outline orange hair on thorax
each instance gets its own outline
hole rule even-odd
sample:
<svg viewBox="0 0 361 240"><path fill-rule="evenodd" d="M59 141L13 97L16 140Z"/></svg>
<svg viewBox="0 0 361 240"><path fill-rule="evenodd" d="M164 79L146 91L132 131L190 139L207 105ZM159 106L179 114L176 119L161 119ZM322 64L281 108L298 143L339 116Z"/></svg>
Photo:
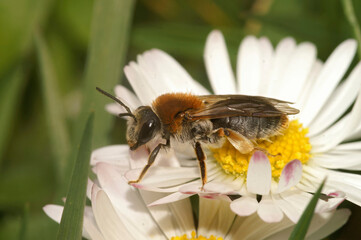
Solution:
<svg viewBox="0 0 361 240"><path fill-rule="evenodd" d="M187 93L168 93L160 96L153 101L152 106L156 114L157 114L161 121L168 129L171 133L175 133L181 130L184 115L182 114L186 111L192 109L198 109L202 108L203 104L202 100L200 100L197 96Z"/></svg>

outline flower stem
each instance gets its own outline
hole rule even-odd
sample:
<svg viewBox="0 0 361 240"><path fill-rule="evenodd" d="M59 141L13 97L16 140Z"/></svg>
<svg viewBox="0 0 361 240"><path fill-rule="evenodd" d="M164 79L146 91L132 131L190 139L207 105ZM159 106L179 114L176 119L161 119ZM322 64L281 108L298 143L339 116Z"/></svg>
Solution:
<svg viewBox="0 0 361 240"><path fill-rule="evenodd" d="M358 52L359 58L361 61L361 32L359 24L357 20L353 6L351 0L342 0L344 11L348 21L350 24L352 28L356 39L358 43Z"/></svg>

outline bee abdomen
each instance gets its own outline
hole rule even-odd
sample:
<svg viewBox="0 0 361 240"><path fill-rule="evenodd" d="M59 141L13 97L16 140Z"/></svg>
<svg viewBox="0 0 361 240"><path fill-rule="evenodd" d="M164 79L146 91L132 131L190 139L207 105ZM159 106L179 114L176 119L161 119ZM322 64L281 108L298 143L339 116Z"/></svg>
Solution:
<svg viewBox="0 0 361 240"><path fill-rule="evenodd" d="M227 128L236 131L244 136L249 139L257 139L270 137L279 134L281 130L287 126L288 120L286 114L281 116L273 117L254 117L240 116L230 117L218 119L213 119L212 121L214 129L223 128Z"/></svg>

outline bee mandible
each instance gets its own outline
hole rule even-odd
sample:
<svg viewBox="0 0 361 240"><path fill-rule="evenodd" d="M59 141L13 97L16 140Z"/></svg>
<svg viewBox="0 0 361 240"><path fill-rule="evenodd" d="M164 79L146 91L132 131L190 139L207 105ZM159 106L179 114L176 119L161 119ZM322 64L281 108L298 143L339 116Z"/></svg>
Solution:
<svg viewBox="0 0 361 240"><path fill-rule="evenodd" d="M151 106L140 106L133 113L128 106L127 106L114 96L97 87L98 91L115 101L125 108L126 112L119 114L120 117L128 116L127 129L126 138L131 150L135 150L158 136L165 140L165 143L159 143L150 153L147 163L136 180L129 181L129 184L140 182L148 170L154 162L158 154L161 149L166 149L171 147L171 140L185 143L189 143L193 146L199 165L202 183L202 188L207 181L207 174L205 161L206 157L201 145L217 144L226 139L242 154L246 154L258 149L256 145L256 140L263 139L282 134L282 132L288 125L288 115L293 115L299 113L299 110L289 106L290 102L259 96L235 95L204 95L200 96L187 93L167 93L159 96L152 102Z"/></svg>

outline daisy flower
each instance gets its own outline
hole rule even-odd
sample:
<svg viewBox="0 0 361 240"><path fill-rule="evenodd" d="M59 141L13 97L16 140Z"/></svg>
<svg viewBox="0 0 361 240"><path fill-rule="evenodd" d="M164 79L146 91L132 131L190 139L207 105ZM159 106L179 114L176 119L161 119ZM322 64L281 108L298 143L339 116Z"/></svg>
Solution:
<svg viewBox="0 0 361 240"><path fill-rule="evenodd" d="M223 147L209 150L206 161L208 181L202 190L200 176L193 150L189 151L189 147L172 142L175 152L162 153L168 157L161 156L157 159L158 165L151 168L142 181L132 186L149 191L168 193L165 197L159 199L150 205L157 205L180 200L195 194L208 198L217 198L226 195L235 195L230 205L231 209L240 216L247 216L257 212L260 218L267 222L280 222L286 215L292 222L297 222L304 209L323 179L329 176L323 191L329 199L319 201L316 212L321 213L334 209L345 199L361 206L361 175L337 171L338 169L349 170L361 170L361 141L349 141L361 138L361 62L347 76L346 74L356 51L356 41L346 40L338 46L324 63L316 57L316 47L311 43L306 42L298 44L291 38L283 39L274 49L267 38L246 37L240 44L237 60L237 75L234 77L223 36L219 31L213 31L208 36L205 48L204 59L208 75L214 94L239 94L264 96L294 102L300 113L290 120L289 126L282 135L271 137L269 141L257 141L258 146L266 150L269 155L257 151L252 154L239 154L228 141ZM155 98L164 93L175 92L188 92L198 95L211 94L196 81L171 57L160 50L155 49L138 56L136 62L132 62L123 69L136 95L120 85L115 88L116 95L134 110L140 105L150 105ZM133 161L132 170L126 173L127 180L137 179L146 160ZM125 110L117 104L109 104L106 110L117 115ZM147 151L146 146L138 151Z"/></svg>
<svg viewBox="0 0 361 240"><path fill-rule="evenodd" d="M92 156L93 171L97 174L97 184L89 180L87 194L92 204L84 209L83 236L88 239L105 240L112 240L125 239L130 240L161 239L184 240L191 239L195 240L200 239L218 240L235 239L276 239L287 238L295 225L290 220L286 219L278 223L265 223L256 215L248 217L237 217L229 208L229 202L222 200L214 200L200 199L199 206L198 228L195 227L193 213L189 199L150 208L146 204L158 197L162 193L153 193L135 189L127 184L127 180L122 177L127 167L127 161L119 162L119 159L111 159L107 152L114 149L105 148L95 151ZM308 230L307 239L317 239L325 237L343 225L347 220L350 214L349 210L343 209L324 214L320 217L313 219L312 227ZM48 205L44 207L45 213L55 221L60 222L64 206L54 205ZM117 153L129 159L128 149L123 146L117 148Z"/></svg>

